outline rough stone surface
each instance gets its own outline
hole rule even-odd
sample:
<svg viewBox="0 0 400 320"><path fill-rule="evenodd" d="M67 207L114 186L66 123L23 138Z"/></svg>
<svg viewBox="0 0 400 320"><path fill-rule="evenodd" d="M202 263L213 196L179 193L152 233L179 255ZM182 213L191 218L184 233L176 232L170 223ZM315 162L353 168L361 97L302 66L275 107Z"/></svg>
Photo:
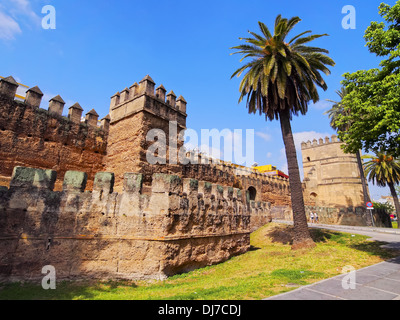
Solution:
<svg viewBox="0 0 400 320"><path fill-rule="evenodd" d="M55 184L57 190L62 190L62 180L66 172L72 170L85 171L88 175L88 188L92 187L95 173L103 171L103 157L106 152L107 144L107 133L100 128L89 127L84 123L73 123L67 118L51 114L47 110L36 108L20 102L4 99L0 95L0 184L4 186L9 185L14 167L19 166L35 167L57 171L58 179Z"/></svg>
<svg viewBox="0 0 400 320"><path fill-rule="evenodd" d="M224 261L249 249L250 232L270 222L274 218L292 220L289 180L262 174L253 169L210 159L194 152L186 152L177 136L186 129L187 101L181 96L177 99L172 90L167 96L164 86L157 87L149 75L142 80L111 97L110 113L98 125L98 114L93 110L86 114L86 119L82 121L82 108L78 103L70 107L68 117L62 117L64 101L57 97L52 99L48 110L38 108L42 95L28 96L24 103L13 100L17 84L0 81L0 275L5 280L42 278L41 267L50 264L56 267L58 279L80 278L129 279L162 279L168 276ZM333 223L363 223L363 214L338 211L333 214L327 207L326 214L320 218ZM327 164L318 157L317 166L309 175L305 190L306 200L318 190L318 200L327 194L312 174ZM159 138L165 138L166 146L155 150L154 155L165 155L165 163L151 164L147 156ZM348 175L347 169L353 170L354 160L339 162L347 165L342 174ZM157 129L165 135L148 138L153 129ZM324 156L338 144L325 144ZM305 144L307 151L313 158L316 151Z"/></svg>
<svg viewBox="0 0 400 320"><path fill-rule="evenodd" d="M365 207L363 196L363 191L361 182L360 173L357 163L356 155L352 154L345 154L341 148L343 143L338 140L336 136L332 136L331 139L327 138L323 140L305 143L302 144L303 167L306 187L305 196L306 202L310 205L325 207Z"/></svg>
<svg viewBox="0 0 400 320"><path fill-rule="evenodd" d="M12 182L13 188L0 190L0 278L5 281L20 280L34 280L42 277L41 268L50 264L56 268L58 279L92 278L101 279L162 279L175 274L222 262L233 256L246 252L250 248L251 217L257 217L259 223L266 224L271 220L269 204L253 201L249 203L238 189L224 187L200 181L163 174L154 174L150 195L140 191L141 174L126 174L125 193L112 193L114 179L111 173L100 173L96 175L93 192L82 192L85 176L76 172L67 172L63 191L54 191L33 186L34 177L44 175L45 169L19 168L14 172L27 173L23 176L26 184L19 185L22 175L15 174Z"/></svg>

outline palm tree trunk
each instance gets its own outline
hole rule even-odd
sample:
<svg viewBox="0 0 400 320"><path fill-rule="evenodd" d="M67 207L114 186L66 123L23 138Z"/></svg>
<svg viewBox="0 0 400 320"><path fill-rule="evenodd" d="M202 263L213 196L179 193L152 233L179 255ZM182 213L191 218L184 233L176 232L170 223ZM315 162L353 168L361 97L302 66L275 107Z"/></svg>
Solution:
<svg viewBox="0 0 400 320"><path fill-rule="evenodd" d="M390 189L394 202L396 214L398 220L399 219L400 207L399 199L398 198L397 193L396 191L393 183L388 183ZM399 220L398 221L398 227L400 230L400 225Z"/></svg>
<svg viewBox="0 0 400 320"><path fill-rule="evenodd" d="M367 202L371 202L367 187L367 183L366 179L362 160L360 151L359 150L356 152L356 156L360 175L362 186L363 191L364 207L364 209L367 203ZM370 226L374 226L373 216L372 215L371 210L369 213L367 209L363 210L368 212L366 218L367 224Z"/></svg>
<svg viewBox="0 0 400 320"><path fill-rule="evenodd" d="M281 129L287 157L290 189L293 214L294 228L294 236L292 249L310 248L316 246L310 235L305 210L302 185L300 177L298 162L290 121L289 111L281 110L279 118L280 116Z"/></svg>
<svg viewBox="0 0 400 320"><path fill-rule="evenodd" d="M362 158L361 160L361 155L360 151L357 151L356 153L357 161L359 169L363 192L364 200L364 205L371 201L370 197L368 192L366 179L363 167Z"/></svg>

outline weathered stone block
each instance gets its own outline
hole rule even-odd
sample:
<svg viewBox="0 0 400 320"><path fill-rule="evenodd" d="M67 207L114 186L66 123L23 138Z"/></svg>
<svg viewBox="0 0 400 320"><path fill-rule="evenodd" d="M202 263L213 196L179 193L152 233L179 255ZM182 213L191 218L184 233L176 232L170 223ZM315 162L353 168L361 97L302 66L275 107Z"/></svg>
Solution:
<svg viewBox="0 0 400 320"><path fill-rule="evenodd" d="M26 96L25 103L35 108L39 108L41 103L42 98L44 94L42 92L36 85L35 87L31 88L26 92Z"/></svg>
<svg viewBox="0 0 400 320"><path fill-rule="evenodd" d="M67 171L64 177L63 188L64 191L78 191L82 192L85 190L87 182L88 177L86 173L82 172L74 171Z"/></svg>
<svg viewBox="0 0 400 320"><path fill-rule="evenodd" d="M100 191L108 194L113 192L113 189L115 178L113 173L102 172L96 174L95 177L93 188L94 191Z"/></svg>
<svg viewBox="0 0 400 320"><path fill-rule="evenodd" d="M12 76L11 76L1 79L0 80L0 95L10 99L14 99L17 89L19 85L18 84Z"/></svg>
<svg viewBox="0 0 400 320"><path fill-rule="evenodd" d="M187 193L185 194L190 194L199 190L199 181L195 179L183 179L183 192Z"/></svg>
<svg viewBox="0 0 400 320"><path fill-rule="evenodd" d="M152 188L152 192L155 193L162 193L166 192L173 193L180 193L182 190L182 182L180 177L178 176L171 175L165 174L154 174L153 177Z"/></svg>
<svg viewBox="0 0 400 320"><path fill-rule="evenodd" d="M143 176L142 174L132 173L126 173L124 176L124 183L123 188L124 192L133 193L140 193L142 189L143 180Z"/></svg>
<svg viewBox="0 0 400 320"><path fill-rule="evenodd" d="M46 170L30 168L22 167L15 167L12 175L12 179L10 183L10 187L15 188L29 188L34 187L36 188L53 190L57 175L56 171L50 170Z"/></svg>

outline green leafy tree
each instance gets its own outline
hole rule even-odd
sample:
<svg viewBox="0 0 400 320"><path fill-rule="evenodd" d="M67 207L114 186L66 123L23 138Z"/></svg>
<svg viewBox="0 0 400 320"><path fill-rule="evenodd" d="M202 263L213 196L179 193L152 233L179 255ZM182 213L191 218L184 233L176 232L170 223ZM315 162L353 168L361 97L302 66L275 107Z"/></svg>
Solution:
<svg viewBox="0 0 400 320"><path fill-rule="evenodd" d="M320 72L330 75L330 70L326 67L335 65L333 60L326 55L328 51L324 49L305 45L310 42L327 34L312 35L310 30L297 35L287 42L286 38L295 25L302 20L298 17L285 19L278 15L275 22L273 35L264 23L259 22L260 34L249 31L251 37L242 39L247 43L231 48L237 50L234 54L240 54L244 56L241 60L249 59L245 64L233 73L232 78L236 76L240 77L245 72L239 88L240 94L239 103L247 96L247 107L250 114L258 113L265 116L267 120L280 120L282 134L287 158L295 234L292 249L315 246L309 232L305 211L302 187L296 153L291 126L292 115L305 115L308 110L308 103L320 101L317 86L326 91L327 86Z"/></svg>
<svg viewBox="0 0 400 320"><path fill-rule="evenodd" d="M380 209L385 210L390 216L395 210L395 209L392 204L388 202L384 203L374 202L374 209Z"/></svg>
<svg viewBox="0 0 400 320"><path fill-rule="evenodd" d="M349 116L351 109L346 107L343 103L343 101L348 92L345 87L340 87L342 88L335 93L340 97L340 101L336 101L328 100L328 101L333 103L331 109L324 113L329 116L330 120L330 124L332 128L338 132L347 132L353 123L349 122L347 123L343 122L338 126L338 121L339 117L344 116ZM360 175L362 184L364 201L365 204L371 201L368 190L361 155L361 153L359 149L355 152Z"/></svg>
<svg viewBox="0 0 400 320"><path fill-rule="evenodd" d="M342 83L348 92L342 101L346 107L346 111L352 111L340 116L335 123L339 127L347 123L352 123L348 130L340 130L338 134L340 139L345 142L344 151L354 153L358 150L363 149L367 152L384 150L396 157L400 156L400 89L400 39L400 0L393 7L383 3L378 9L385 22L372 22L365 32L365 38L369 51L382 58L379 68L368 70L360 70L354 73L346 73Z"/></svg>
<svg viewBox="0 0 400 320"><path fill-rule="evenodd" d="M396 191L395 186L400 184L400 162L392 156L382 152L378 152L375 156L367 155L362 158L371 160L367 162L364 165L365 172L368 178L372 183L382 187L388 186L391 192L394 202L397 216L399 216L400 210L400 205L398 197Z"/></svg>

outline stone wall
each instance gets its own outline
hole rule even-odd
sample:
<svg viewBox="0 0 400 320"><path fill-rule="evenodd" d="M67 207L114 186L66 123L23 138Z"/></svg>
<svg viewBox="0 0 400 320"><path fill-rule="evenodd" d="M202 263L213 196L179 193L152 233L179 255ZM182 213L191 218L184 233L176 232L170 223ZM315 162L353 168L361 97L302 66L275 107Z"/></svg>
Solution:
<svg viewBox="0 0 400 320"><path fill-rule="evenodd" d="M0 278L7 281L30 280L43 277L41 271L43 266L50 265L56 267L57 279L160 279L197 268L222 262L235 255L246 252L250 246L250 231L258 225L263 225L271 221L270 204L261 202L247 201L243 190L191 179L182 179L177 176L162 174L153 175L150 194L142 193L143 175L138 173L128 173L124 174L123 193L113 192L114 173L96 173L92 192L86 190L87 174L70 170L65 174L62 191L52 191L57 177L56 171L16 167L9 188L0 187Z"/></svg>
<svg viewBox="0 0 400 320"><path fill-rule="evenodd" d="M191 163L182 167L181 176L199 179L202 177L209 181L220 184L232 186L246 190L252 187L256 190L255 201L269 202L273 206L281 206L290 207L291 205L289 180L282 177L272 176L262 173L252 168L248 168L239 166L214 159L214 163L210 158L197 154L191 154L189 153L187 157L191 159Z"/></svg>
<svg viewBox="0 0 400 320"><path fill-rule="evenodd" d="M319 222L323 224L341 225L354 226L370 226L374 225L377 227L392 228L389 215L383 210L373 210L372 215L373 215L374 223L371 223L371 211L368 210L362 207L352 208L330 208L324 207L306 206L306 213L308 221L310 221L310 212L317 213L319 218Z"/></svg>
<svg viewBox="0 0 400 320"><path fill-rule="evenodd" d="M389 215L383 210L373 210L372 215L370 211L362 207L353 208L351 207L334 208L330 207L306 206L306 214L308 222L311 223L310 216L311 213L317 213L319 219L319 223L323 224L332 225L359 226L373 226L387 228L392 228L392 226ZM283 207L282 208L276 207L271 210L272 219L276 220L293 221L292 212ZM373 215L373 225L371 221Z"/></svg>
<svg viewBox="0 0 400 320"><path fill-rule="evenodd" d="M341 148L342 144L334 134L332 137L323 139L305 142L302 143L302 150L305 190L304 196L307 204L323 207L356 207L365 205L363 196L363 192L360 174L355 154L345 154Z"/></svg>
<svg viewBox="0 0 400 320"><path fill-rule="evenodd" d="M162 84L157 87L151 76L147 76L138 83L136 83L111 97L110 110L110 126L108 139L107 154L104 158L105 170L115 173L115 189L121 192L123 183L123 176L126 171L143 173L144 179L144 191L149 190L152 174L161 173L178 175L182 178L190 178L212 182L223 186L239 188L246 191L251 187L256 188L256 198L250 200L268 202L273 206L277 205L290 207L291 203L288 179L269 176L252 169L243 167L206 157L198 153L186 151L183 147L183 141L177 137L186 129L187 107L187 101L180 95L177 99L173 90L166 94L167 91ZM160 130L165 137L166 145L158 150L165 153L165 164L151 165L147 158L147 152L154 145L154 141L147 139L148 133L154 129Z"/></svg>
<svg viewBox="0 0 400 320"><path fill-rule="evenodd" d="M64 105L62 98L58 96L51 99L47 110L39 107L43 95L37 86L28 90L26 99L23 103L13 99L18 85L12 77L0 80L0 185L8 187L14 166L31 166L46 169L56 170L60 179L56 181L56 189L60 190L62 186L62 178L67 170L76 170L85 171L88 175L88 187L92 186L95 173L104 170L103 158L106 153L109 119L103 119L101 127L98 126L98 115L93 109L86 114L85 121L81 121L83 109L77 104L70 107L68 117L62 116Z"/></svg>
<svg viewBox="0 0 400 320"><path fill-rule="evenodd" d="M153 174L158 172L173 174L181 173L182 169L178 161L178 150L183 146L183 141L179 141L178 136L182 130L186 130L186 101L181 95L178 99L173 91L167 94L163 84L155 88L155 83L149 75L139 82L117 93L111 98L110 111L110 131L108 141L107 155L104 160L106 170L116 173L116 190L121 190L124 173L128 171L144 173L145 185L150 181ZM165 144L157 150L161 158L161 152L165 152L165 163L150 163L147 157L147 153L155 142L161 139L162 134L165 139ZM147 136L154 128L160 133L153 137L154 141ZM177 159L170 159L172 154Z"/></svg>

